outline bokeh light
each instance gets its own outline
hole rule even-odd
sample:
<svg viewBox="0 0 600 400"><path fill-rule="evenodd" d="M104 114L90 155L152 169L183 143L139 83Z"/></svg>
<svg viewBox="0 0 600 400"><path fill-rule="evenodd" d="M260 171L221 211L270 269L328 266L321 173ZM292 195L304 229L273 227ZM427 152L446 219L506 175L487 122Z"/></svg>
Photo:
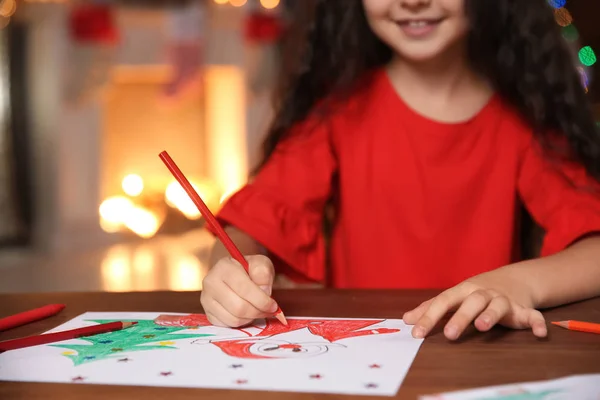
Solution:
<svg viewBox="0 0 600 400"><path fill-rule="evenodd" d="M139 175L135 174L131 174L124 177L122 181L122 188L125 193L130 196L134 197L139 196L142 192L144 188L144 184L143 179Z"/></svg>
<svg viewBox="0 0 600 400"><path fill-rule="evenodd" d="M14 0L5 0L0 3L0 15L5 18L10 18L16 12L17 6L16 1Z"/></svg>
<svg viewBox="0 0 600 400"><path fill-rule="evenodd" d="M570 13L567 9L563 8L559 8L554 11L554 16L556 21L560 26L564 27L570 25L573 21L573 19Z"/></svg>
<svg viewBox="0 0 600 400"><path fill-rule="evenodd" d="M574 42L578 40L579 38L579 34L574 24L569 25L562 28L562 34L563 38L570 42Z"/></svg>
<svg viewBox="0 0 600 400"><path fill-rule="evenodd" d="M564 7L566 4L566 0L548 0L548 4L552 7L557 9L560 8Z"/></svg>
<svg viewBox="0 0 600 400"><path fill-rule="evenodd" d="M121 196L114 196L103 201L99 208L99 213L102 219L109 225L117 225L123 223L123 222L134 207L133 202L128 198Z"/></svg>
<svg viewBox="0 0 600 400"><path fill-rule="evenodd" d="M580 38L579 33L573 22L573 18L569 11L565 8L567 1L565 0L547 0L547 3L554 8L554 17L557 24L562 27L561 33L566 42L577 43ZM595 64L597 60L597 58L593 50L590 46L585 46L580 49L578 53L580 64L577 68L581 78L581 82L587 94L589 90L589 78L584 67L589 67Z"/></svg>
<svg viewBox="0 0 600 400"><path fill-rule="evenodd" d="M124 225L139 236L143 238L149 238L154 236L160 227L160 222L157 216L152 213L152 212L141 207L133 207L129 212L124 219Z"/></svg>
<svg viewBox="0 0 600 400"><path fill-rule="evenodd" d="M581 48L579 52L579 59L582 64L589 67L595 64L597 60L596 56L593 50L590 46L586 46L582 48Z"/></svg>
<svg viewBox="0 0 600 400"><path fill-rule="evenodd" d="M578 66L577 68L580 74L581 80L581 82L584 88L586 93L588 92L589 88L589 79L585 70L582 66Z"/></svg>
<svg viewBox="0 0 600 400"><path fill-rule="evenodd" d="M268 9L273 9L277 7L279 5L280 1L281 0L260 0L260 3L263 8Z"/></svg>

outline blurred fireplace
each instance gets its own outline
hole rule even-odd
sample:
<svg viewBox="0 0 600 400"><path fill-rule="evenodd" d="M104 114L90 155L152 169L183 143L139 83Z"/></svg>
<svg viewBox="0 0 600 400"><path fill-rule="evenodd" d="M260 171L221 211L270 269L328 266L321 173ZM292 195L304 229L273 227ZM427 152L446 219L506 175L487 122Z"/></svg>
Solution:
<svg viewBox="0 0 600 400"><path fill-rule="evenodd" d="M204 126L203 97L199 92L188 98L173 105L164 104L161 100L161 92L169 77L169 71L164 66L118 66L114 68L102 101L101 112L100 194L103 201L101 208L101 226L108 232L119 231L123 226L144 237L154 235L168 216L173 216L165 203L166 190L174 180L157 155L162 151L167 150L192 182L207 184L206 139ZM192 220L198 217L185 203L180 205ZM137 217L127 221L132 205L137 208ZM179 222L187 226L180 217Z"/></svg>
<svg viewBox="0 0 600 400"><path fill-rule="evenodd" d="M150 237L159 232L176 232L199 226L200 214L157 156L166 149L203 197L209 208L216 212L223 198L245 182L247 171L245 152L245 83L243 69L230 65L207 65L203 72L203 84L175 103L165 102L161 94L170 77L170 69L164 62L161 50L164 40L164 14L160 11L144 11L120 11L120 25L126 28L118 57L118 63L112 68L111 77L101 101L101 115L100 194L102 201L100 208L100 224L106 232L132 232L142 237Z"/></svg>
<svg viewBox="0 0 600 400"><path fill-rule="evenodd" d="M67 30L67 7L62 3L26 3L22 8L30 32L27 36L27 100L30 114L32 163L35 194L33 198L36 218L33 232L34 244L42 249L59 250L101 245L132 237L149 237L162 232L173 232L200 226L198 212L173 179L158 157L160 151L167 150L216 212L222 199L245 183L248 171L246 85L241 25L243 11L235 7L220 7L211 3L207 29L213 39L207 41L203 86L179 103L170 105L161 102L160 89L167 81L169 67L165 59L166 19L163 9L120 9L118 15L122 38L103 93L84 103L74 104L65 100L69 85L77 71L79 59L72 57L73 44Z"/></svg>

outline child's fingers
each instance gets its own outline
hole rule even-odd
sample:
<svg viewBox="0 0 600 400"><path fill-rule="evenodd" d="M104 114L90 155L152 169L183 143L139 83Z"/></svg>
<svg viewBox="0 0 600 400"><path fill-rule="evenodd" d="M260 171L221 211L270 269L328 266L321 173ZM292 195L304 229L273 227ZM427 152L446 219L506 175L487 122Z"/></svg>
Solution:
<svg viewBox="0 0 600 400"><path fill-rule="evenodd" d="M433 299L429 299L418 306L414 309L405 313L402 318L405 323L409 325L413 325L426 311L430 305Z"/></svg>
<svg viewBox="0 0 600 400"><path fill-rule="evenodd" d="M528 320L528 324L531 328L534 335L538 337L543 337L547 336L547 328L545 319L542 314L542 313L537 310L533 309L528 309L527 311L528 315L527 320Z"/></svg>
<svg viewBox="0 0 600 400"><path fill-rule="evenodd" d="M241 289L242 294L236 292L233 288L229 286L227 282L220 282L217 287L213 297L225 310L236 318L247 319L254 319L263 318L266 313L258 309L243 297L245 295ZM265 294L257 288L264 296ZM249 285L253 285L250 281Z"/></svg>
<svg viewBox="0 0 600 400"><path fill-rule="evenodd" d="M463 293L455 287L447 290L434 298L426 312L419 318L412 331L413 336L416 338L422 338L426 336L446 313L461 303L464 297Z"/></svg>
<svg viewBox="0 0 600 400"><path fill-rule="evenodd" d="M446 337L451 340L457 339L472 321L476 319L478 315L486 309L492 300L492 295L484 290L477 290L466 297L459 308L446 325L444 331Z"/></svg>
<svg viewBox="0 0 600 400"><path fill-rule="evenodd" d="M247 318L239 317L234 315L224 306L218 301L213 298L209 300L210 304L211 315L215 322L211 321L213 325L236 328L246 325L254 321L255 318Z"/></svg>
<svg viewBox="0 0 600 400"><path fill-rule="evenodd" d="M250 315L271 314L275 312L278 308L276 302L253 282L245 271L241 271L241 273L230 273L223 276L224 283L241 299L246 302L236 300L234 304L233 299L225 300L227 304L219 299L219 302L227 308L234 315L242 317L249 317Z"/></svg>
<svg viewBox="0 0 600 400"><path fill-rule="evenodd" d="M511 311L511 305L509 300L504 296L497 296L493 298L488 306L475 321L474 324L477 329L481 331L486 331L490 329L495 325Z"/></svg>
<svg viewBox="0 0 600 400"><path fill-rule="evenodd" d="M516 329L522 329L531 328L534 335L538 337L545 337L547 334L547 328L545 319L540 311L529 308L520 308L515 313L511 315L509 320L505 323L509 326Z"/></svg>
<svg viewBox="0 0 600 400"><path fill-rule="evenodd" d="M249 273L251 280L263 290L266 294L270 296L272 291L272 286L275 274L274 266L269 258L262 255L256 255L247 257L249 265Z"/></svg>
<svg viewBox="0 0 600 400"><path fill-rule="evenodd" d="M220 320L215 316L212 313L206 312L206 315L208 320L212 325L222 327L231 327Z"/></svg>

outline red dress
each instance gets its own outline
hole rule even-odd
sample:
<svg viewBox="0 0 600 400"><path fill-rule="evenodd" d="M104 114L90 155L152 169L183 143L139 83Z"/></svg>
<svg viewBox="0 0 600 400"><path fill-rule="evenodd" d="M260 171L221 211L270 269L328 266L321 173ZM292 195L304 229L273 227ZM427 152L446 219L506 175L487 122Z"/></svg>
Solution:
<svg viewBox="0 0 600 400"><path fill-rule="evenodd" d="M395 92L385 72L379 71L366 90L358 93L324 122L308 121L294 128L291 136L281 144L255 179L230 198L217 215L220 220L247 233L269 250L287 271L311 281L325 282L335 288L447 288L473 276L514 262L518 208L521 202L546 233L541 255L558 252L585 234L600 231L600 196L573 187L560 171L543 157L530 129L499 97L494 97L473 119L460 123L441 123L428 119L409 108ZM336 219L327 256L322 225L324 206L333 195L336 203ZM585 184L582 169L564 164L562 170Z"/></svg>

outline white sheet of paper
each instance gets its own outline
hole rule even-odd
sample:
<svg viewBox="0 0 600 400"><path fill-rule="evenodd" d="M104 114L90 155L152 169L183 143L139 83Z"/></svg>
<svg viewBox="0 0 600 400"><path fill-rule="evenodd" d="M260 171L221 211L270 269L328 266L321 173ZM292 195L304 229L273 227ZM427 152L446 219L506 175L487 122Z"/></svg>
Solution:
<svg viewBox="0 0 600 400"><path fill-rule="evenodd" d="M162 313L112 313L88 312L50 331L66 330L111 321L138 321L138 325L124 330L83 338L10 351L0 354L0 381L54 382L84 384L133 385L329 393L392 396L396 394L424 340L412 338L409 327L401 320L316 318L308 317L289 317L291 329L285 330L276 320L260 321L254 326L241 330L207 326L194 328L180 327L167 327L155 324L153 320Z"/></svg>
<svg viewBox="0 0 600 400"><path fill-rule="evenodd" d="M600 399L600 374L591 374L587 375L575 375L553 380L522 383L473 389L420 397L420 400L596 400Z"/></svg>

